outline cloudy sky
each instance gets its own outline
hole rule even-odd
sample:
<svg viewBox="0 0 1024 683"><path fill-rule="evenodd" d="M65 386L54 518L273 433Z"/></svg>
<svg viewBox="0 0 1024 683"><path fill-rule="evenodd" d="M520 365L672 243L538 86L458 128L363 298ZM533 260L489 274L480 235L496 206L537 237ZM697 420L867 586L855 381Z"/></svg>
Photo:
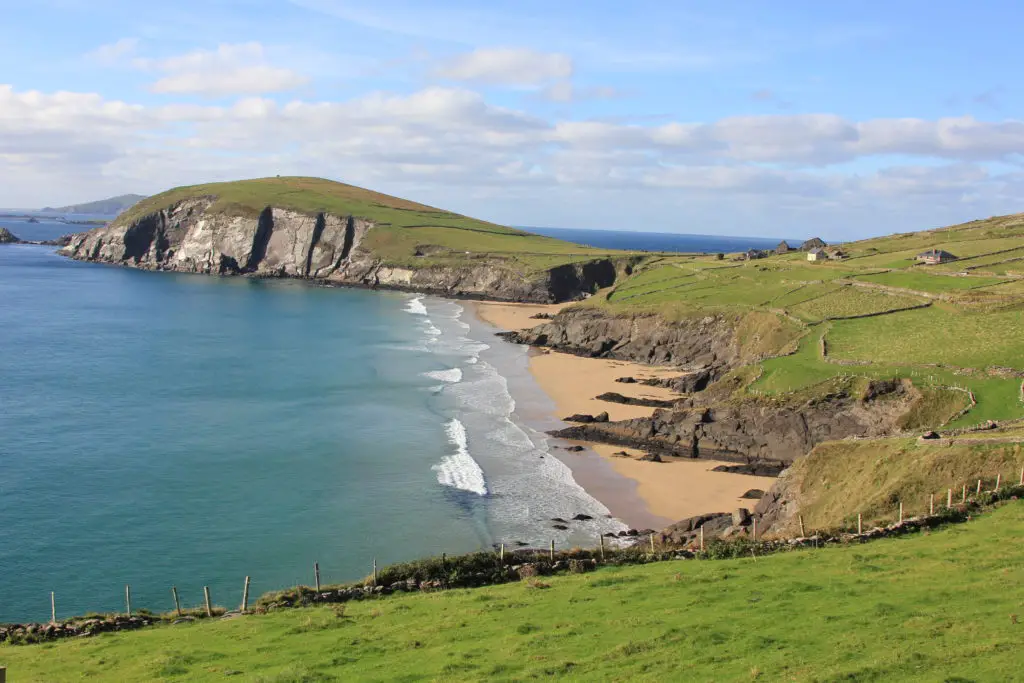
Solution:
<svg viewBox="0 0 1024 683"><path fill-rule="evenodd" d="M127 192L154 193L174 185L280 174L316 175L337 179L507 224L843 239L930 227L1024 209L1024 94L1020 85L1019 27L1024 24L1024 8L1010 1L940 2L671 2L398 0L159 0L0 0L0 206L27 207L84 201Z"/></svg>

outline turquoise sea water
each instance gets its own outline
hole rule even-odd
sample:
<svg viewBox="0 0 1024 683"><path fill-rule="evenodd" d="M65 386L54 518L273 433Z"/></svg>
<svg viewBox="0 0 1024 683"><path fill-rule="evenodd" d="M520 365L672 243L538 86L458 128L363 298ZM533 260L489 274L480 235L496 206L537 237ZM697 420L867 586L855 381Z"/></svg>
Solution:
<svg viewBox="0 0 1024 683"><path fill-rule="evenodd" d="M549 452L542 425L523 421L508 390L510 375L523 387L527 351L497 340L457 302L397 293L323 288L292 281L263 281L147 272L67 261L46 246L0 246L0 608L0 622L49 618L50 590L56 593L58 616L122 608L125 584L131 584L134 605L163 611L171 608L170 587L176 584L186 604L199 604L205 584L218 604L237 606L245 575L252 575L252 594L312 580L312 563L319 560L324 582L356 579L369 573L373 558L383 563L520 541L532 544L592 542L598 532L624 528L574 483L568 469ZM52 237L67 227L7 223L3 224L27 239ZM550 519L583 512L597 519L566 532L552 531ZM526 396L535 407L546 399Z"/></svg>

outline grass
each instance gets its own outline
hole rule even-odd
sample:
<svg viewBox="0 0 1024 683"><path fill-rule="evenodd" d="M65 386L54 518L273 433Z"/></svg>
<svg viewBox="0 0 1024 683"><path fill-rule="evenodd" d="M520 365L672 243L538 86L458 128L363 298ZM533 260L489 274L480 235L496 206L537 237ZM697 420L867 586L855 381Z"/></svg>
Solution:
<svg viewBox="0 0 1024 683"><path fill-rule="evenodd" d="M186 199L204 197L215 199L209 211L256 217L267 205L312 215L323 212L343 216L353 216L373 220L377 227L368 234L363 246L393 265L416 267L431 265L467 265L466 252L504 263L508 268L527 273L575 261L607 256L625 256L629 253L593 249L468 217L448 211L354 186L318 178L298 177L276 177L179 187L143 200L118 218L119 222L132 221ZM418 249L429 252L427 257L415 256Z"/></svg>
<svg viewBox="0 0 1024 683"><path fill-rule="evenodd" d="M966 524L867 545L801 551L739 560L666 562L647 566L600 569L596 572L486 588L395 597L346 605L344 610L325 608L293 610L32 646L0 646L0 658L16 681L92 680L101 681L266 681L506 681L546 678L585 681L668 681L1010 680L1019 674L1020 615L1024 609L1024 546L1011 540L1024 535L1024 503L1010 503Z"/></svg>
<svg viewBox="0 0 1024 683"><path fill-rule="evenodd" d="M806 524L814 528L855 528L857 513L862 514L865 525L894 519L899 502L903 503L905 516L929 513L929 496L934 495L937 510L945 504L948 490L954 489L956 502L960 500L964 484L973 493L978 477L982 477L985 490L992 489L997 473L1001 473L1003 483L1016 484L1024 460L1023 443L975 444L971 433L971 443L935 444L923 443L913 438L894 438L858 441L840 441L821 444L792 466L786 477L800 494L800 512ZM787 526L773 528L773 532L794 531L795 519ZM1001 431L993 434L1019 438Z"/></svg>
<svg viewBox="0 0 1024 683"><path fill-rule="evenodd" d="M1006 281L1000 278L980 277L967 277L947 275L931 274L927 271L919 269L907 271L892 271L865 275L858 277L862 281L930 293L939 293L960 291L991 286Z"/></svg>

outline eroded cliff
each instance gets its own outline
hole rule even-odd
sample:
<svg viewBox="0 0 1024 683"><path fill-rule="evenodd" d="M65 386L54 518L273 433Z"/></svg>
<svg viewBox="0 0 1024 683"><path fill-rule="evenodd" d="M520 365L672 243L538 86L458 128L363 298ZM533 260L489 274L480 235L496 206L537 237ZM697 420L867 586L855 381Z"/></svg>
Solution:
<svg viewBox="0 0 1024 683"><path fill-rule="evenodd" d="M201 197L175 202L168 207L131 220L117 221L107 226L74 236L61 253L74 259L102 262L147 269L209 274L304 278L344 285L406 289L460 297L474 297L514 301L553 302L577 299L614 283L617 273L615 264L606 259L564 264L526 275L495 260L467 259L461 263L430 264L414 267L392 263L364 245L365 236L376 227L373 221L351 215L311 214L269 206L255 215L250 211L210 211L217 198Z"/></svg>

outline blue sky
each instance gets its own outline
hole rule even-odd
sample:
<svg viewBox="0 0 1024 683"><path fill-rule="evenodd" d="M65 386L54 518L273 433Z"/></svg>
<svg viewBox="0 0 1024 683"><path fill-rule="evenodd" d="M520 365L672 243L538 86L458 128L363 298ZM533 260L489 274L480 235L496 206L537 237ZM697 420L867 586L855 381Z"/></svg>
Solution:
<svg viewBox="0 0 1024 683"><path fill-rule="evenodd" d="M0 206L24 207L75 202L126 192L152 193L180 184L279 174L322 175L508 224L749 235L820 236L841 239L919 229L1024 209L1024 130L1017 44L1024 9L1011 2L938 3L724 2L446 2L310 0L219 0L139 3L116 0L0 0L5 25L0 41Z"/></svg>

